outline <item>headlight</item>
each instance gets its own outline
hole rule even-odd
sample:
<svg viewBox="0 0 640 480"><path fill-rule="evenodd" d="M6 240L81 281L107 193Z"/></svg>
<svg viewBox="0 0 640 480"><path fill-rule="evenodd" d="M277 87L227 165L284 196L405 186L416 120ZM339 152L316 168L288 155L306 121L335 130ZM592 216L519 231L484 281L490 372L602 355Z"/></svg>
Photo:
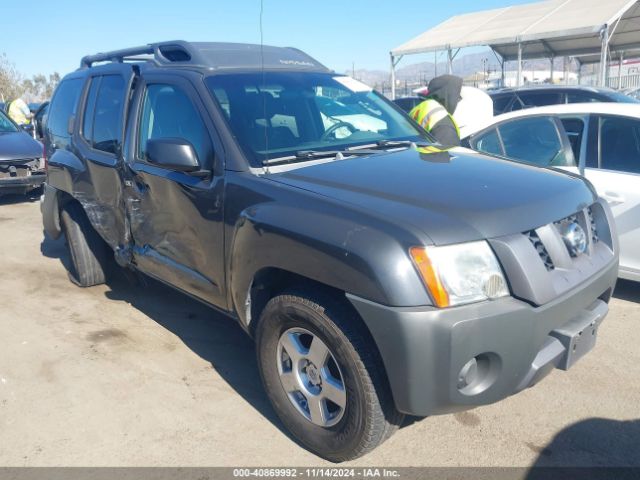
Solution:
<svg viewBox="0 0 640 480"><path fill-rule="evenodd" d="M435 305L441 308L492 299L509 295L509 291L503 273L493 252L486 241L481 241L438 247L414 247L409 250L414 263L418 269L425 284L434 301Z"/></svg>

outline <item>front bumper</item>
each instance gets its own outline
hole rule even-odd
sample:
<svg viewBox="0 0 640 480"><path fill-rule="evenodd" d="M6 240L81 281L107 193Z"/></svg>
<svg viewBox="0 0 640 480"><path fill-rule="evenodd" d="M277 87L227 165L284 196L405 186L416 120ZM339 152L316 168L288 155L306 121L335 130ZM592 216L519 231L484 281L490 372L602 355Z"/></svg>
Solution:
<svg viewBox="0 0 640 480"><path fill-rule="evenodd" d="M347 295L369 328L381 354L397 409L408 414L422 416L454 412L496 402L536 383L554 368L567 368L580 352L571 356L567 352L573 350L572 340L584 333L591 335L607 313L607 305L617 278L618 267L617 257L611 263L580 285L551 302L537 307L512 297L447 309L438 309L431 307L387 307L351 295ZM470 361L475 358L479 361L473 368L481 375L478 383L467 385L461 379ZM589 350L589 340L577 345L576 349Z"/></svg>
<svg viewBox="0 0 640 480"><path fill-rule="evenodd" d="M46 178L46 174L38 172L29 175L10 177L4 177L0 178L0 194L16 193L25 192L37 188L43 184Z"/></svg>

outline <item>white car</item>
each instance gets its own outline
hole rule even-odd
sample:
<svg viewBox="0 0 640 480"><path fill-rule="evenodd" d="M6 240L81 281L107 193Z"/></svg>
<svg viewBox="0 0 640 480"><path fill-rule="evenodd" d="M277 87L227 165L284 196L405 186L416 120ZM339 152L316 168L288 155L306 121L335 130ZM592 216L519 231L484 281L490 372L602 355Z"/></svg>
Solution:
<svg viewBox="0 0 640 480"><path fill-rule="evenodd" d="M609 202L616 221L620 244L620 277L640 282L640 105L613 103L588 103L584 104L567 104L521 110L494 117L490 122L478 127L463 139L463 144L479 151L544 167L558 167L577 173L583 171L585 176L594 186L598 194Z"/></svg>

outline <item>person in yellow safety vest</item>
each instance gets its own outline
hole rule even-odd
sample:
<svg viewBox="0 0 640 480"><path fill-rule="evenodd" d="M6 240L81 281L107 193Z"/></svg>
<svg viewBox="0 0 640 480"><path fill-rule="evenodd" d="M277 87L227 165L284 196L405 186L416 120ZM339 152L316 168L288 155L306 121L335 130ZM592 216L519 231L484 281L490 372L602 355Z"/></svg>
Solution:
<svg viewBox="0 0 640 480"><path fill-rule="evenodd" d="M460 131L452 115L461 99L462 78L451 75L443 75L430 80L426 93L421 93L427 99L415 107L409 112L410 116L428 132L442 145L455 146L460 146Z"/></svg>
<svg viewBox="0 0 640 480"><path fill-rule="evenodd" d="M29 124L32 118L32 114L28 106L22 98L18 98L11 102L8 111L8 115L13 121L19 125Z"/></svg>

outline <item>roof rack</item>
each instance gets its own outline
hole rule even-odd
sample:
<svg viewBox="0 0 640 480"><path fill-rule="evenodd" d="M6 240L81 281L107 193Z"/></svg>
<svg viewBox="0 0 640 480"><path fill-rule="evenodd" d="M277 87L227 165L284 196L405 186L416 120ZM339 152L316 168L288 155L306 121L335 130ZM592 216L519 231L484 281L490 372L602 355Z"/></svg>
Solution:
<svg viewBox="0 0 640 480"><path fill-rule="evenodd" d="M122 63L126 61L152 61L161 65L180 63L192 65L203 65L207 64L199 58L199 52L188 42L180 40L149 44L142 46L98 53L97 54L84 56L81 61L80 68L90 68L94 63L103 62L113 62Z"/></svg>
<svg viewBox="0 0 640 480"><path fill-rule="evenodd" d="M84 69L92 67L95 63L104 62L150 62L158 66L179 66L203 68L212 70L223 69L267 69L330 72L332 71L305 53L297 49L289 47L277 47L264 45L218 42L188 42L180 40L176 40L149 44L142 46L89 55L82 58L80 68Z"/></svg>

